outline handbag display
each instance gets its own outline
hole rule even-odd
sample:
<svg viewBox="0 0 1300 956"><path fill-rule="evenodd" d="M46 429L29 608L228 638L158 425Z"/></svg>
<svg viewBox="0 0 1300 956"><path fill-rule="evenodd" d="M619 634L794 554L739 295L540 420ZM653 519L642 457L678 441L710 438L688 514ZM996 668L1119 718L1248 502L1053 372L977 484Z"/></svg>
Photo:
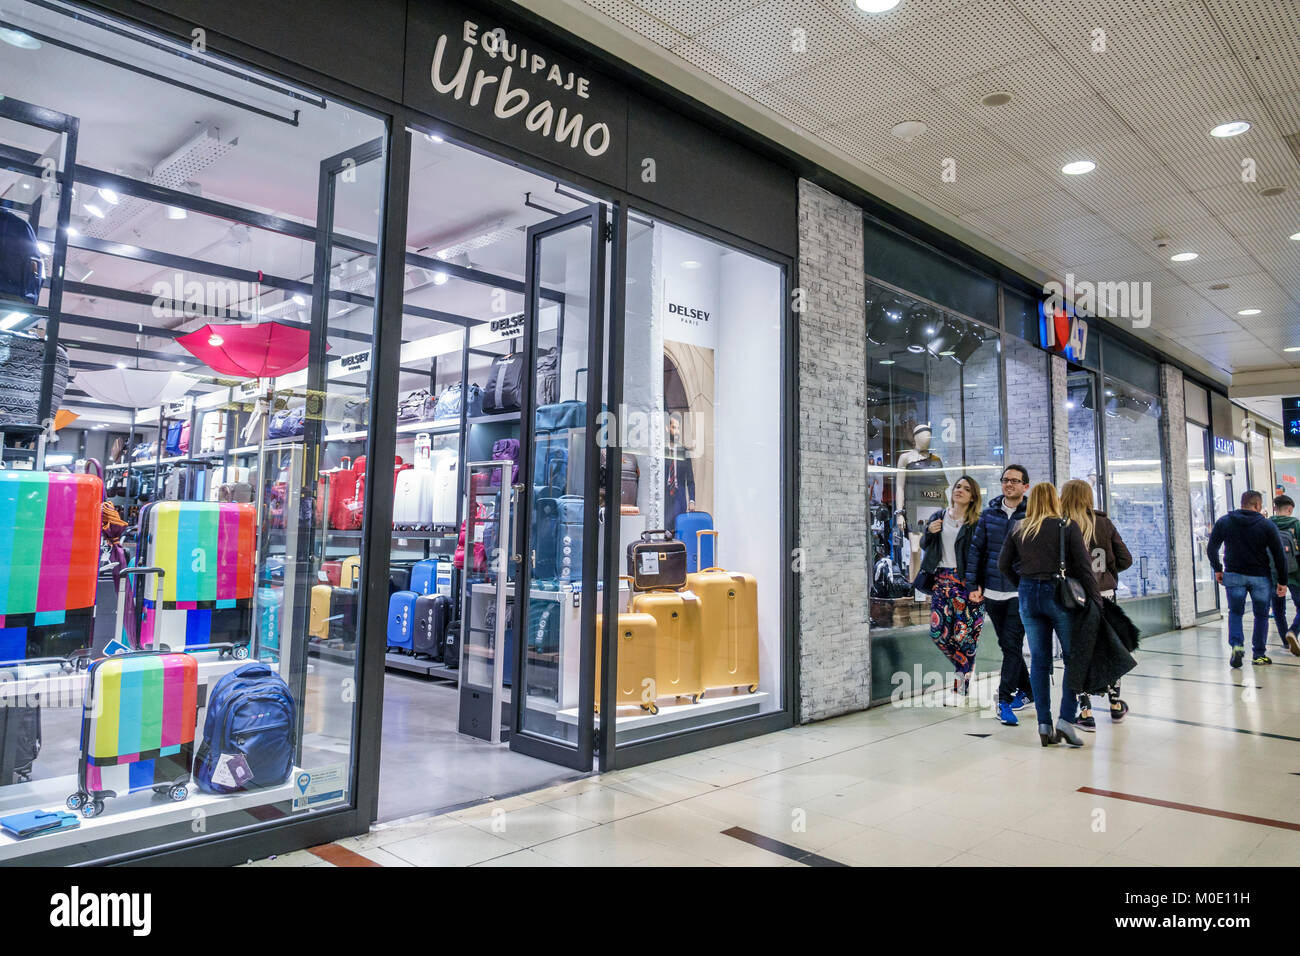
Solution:
<svg viewBox="0 0 1300 956"><path fill-rule="evenodd" d="M1069 577L1066 573L1065 552L1065 521L1060 523L1059 552L1059 569L1057 580L1056 592L1059 603L1067 610L1077 610L1086 606L1088 598L1086 590L1081 582L1074 578Z"/></svg>
<svg viewBox="0 0 1300 956"><path fill-rule="evenodd" d="M492 361L483 391L482 407L483 413L490 414L520 410L522 395L521 391L524 371L524 357L520 352L496 356Z"/></svg>
<svg viewBox="0 0 1300 956"><path fill-rule="evenodd" d="M276 411L271 417L268 426L268 437L275 439L302 436L305 431L305 405Z"/></svg>
<svg viewBox="0 0 1300 956"><path fill-rule="evenodd" d="M38 304L45 277L44 260L39 248L35 231L30 223L6 209L0 209L0 297L24 300L33 305Z"/></svg>
<svg viewBox="0 0 1300 956"><path fill-rule="evenodd" d="M398 422L402 423L427 421L432 420L436 404L429 390L422 388L407 394L400 402L398 408Z"/></svg>
<svg viewBox="0 0 1300 956"><path fill-rule="evenodd" d="M15 425L36 425L46 344L44 339L21 333L0 331L0 427ZM62 404L69 372L69 362L67 350L60 345L56 351L57 358L50 406L51 410L58 409Z"/></svg>

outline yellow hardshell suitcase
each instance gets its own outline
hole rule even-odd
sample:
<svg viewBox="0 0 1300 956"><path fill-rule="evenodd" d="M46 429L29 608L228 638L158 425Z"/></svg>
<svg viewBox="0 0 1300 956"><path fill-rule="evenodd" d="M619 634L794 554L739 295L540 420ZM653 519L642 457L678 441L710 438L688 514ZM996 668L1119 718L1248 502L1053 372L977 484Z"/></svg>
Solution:
<svg viewBox="0 0 1300 956"><path fill-rule="evenodd" d="M343 560L340 570L340 587L347 588L359 587L361 563L360 555L352 555Z"/></svg>
<svg viewBox="0 0 1300 956"><path fill-rule="evenodd" d="M617 616L616 706L633 705L654 714L659 711L655 699L658 693L656 646L657 621L649 614L625 613ZM601 699L601 679L602 615L597 615L596 631L597 637L596 706L598 712Z"/></svg>
<svg viewBox="0 0 1300 956"><path fill-rule="evenodd" d="M703 682L705 690L745 686L750 694L757 691L759 676L757 580L751 575L712 567L687 575L687 588L700 598L702 616L701 647ZM713 535L715 561L717 552L716 531L700 530L696 536Z"/></svg>
<svg viewBox="0 0 1300 956"><path fill-rule="evenodd" d="M319 584L312 587L309 617L309 635L324 640L329 637L329 623L332 586L327 584Z"/></svg>
<svg viewBox="0 0 1300 956"><path fill-rule="evenodd" d="M657 697L687 697L696 703L704 692L701 663L701 602L696 595L688 591L656 590L632 594L630 612L648 614L655 619L657 626L655 634Z"/></svg>

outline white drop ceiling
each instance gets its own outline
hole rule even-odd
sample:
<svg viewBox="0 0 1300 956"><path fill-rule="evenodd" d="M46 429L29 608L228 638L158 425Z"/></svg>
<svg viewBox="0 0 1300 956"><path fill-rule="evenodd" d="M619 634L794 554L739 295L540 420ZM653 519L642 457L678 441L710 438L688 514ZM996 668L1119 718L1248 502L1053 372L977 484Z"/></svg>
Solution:
<svg viewBox="0 0 1300 956"><path fill-rule="evenodd" d="M1014 265L1030 264L1039 280L1073 274L1081 280L1149 282L1155 310L1151 327L1133 332L1224 383L1243 371L1291 370L1300 389L1300 354L1282 350L1300 344L1300 242L1287 239L1300 230L1300 4L1291 0L904 0L891 12L872 16L841 0L519 0L534 10L742 121L768 116L761 130L815 159L829 154L861 175L849 177L885 196L902 195L918 201L926 218ZM1212 139L1210 128L1240 118L1254 125L1245 135ZM929 129L909 144L889 132L903 121L921 121ZM1095 172L1072 178L1060 166L1080 158L1097 163ZM988 108L980 100L998 90L1014 95L1008 105ZM1198 251L1195 262L1172 263L1171 253ZM1243 183L1242 161L1253 160L1256 180ZM948 158L956 162L953 182L941 178ZM1277 197L1261 196L1265 187L1285 187ZM1235 314L1248 307L1262 310L1251 318Z"/></svg>

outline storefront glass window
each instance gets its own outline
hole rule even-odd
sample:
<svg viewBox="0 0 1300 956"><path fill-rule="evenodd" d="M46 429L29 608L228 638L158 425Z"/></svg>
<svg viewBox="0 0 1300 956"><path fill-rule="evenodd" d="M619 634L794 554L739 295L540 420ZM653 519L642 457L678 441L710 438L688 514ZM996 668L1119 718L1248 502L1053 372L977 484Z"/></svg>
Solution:
<svg viewBox="0 0 1300 956"><path fill-rule="evenodd" d="M617 418L622 458L607 465L620 470L620 501L605 504L606 519L619 521L620 611L617 626L617 744L624 745L686 729L781 709L782 622L781 369L783 271L776 264L634 212L629 217L623 399ZM686 590L652 590L657 580L670 581L681 571L673 548L663 548L664 533L686 546ZM600 639L609 640L611 628L600 622Z"/></svg>
<svg viewBox="0 0 1300 956"><path fill-rule="evenodd" d="M1092 486L1096 503L1100 508L1105 499L1098 457L1098 410L1096 374L1071 365L1067 374L1067 395L1066 406L1070 459L1070 479L1085 480Z"/></svg>
<svg viewBox="0 0 1300 956"><path fill-rule="evenodd" d="M1045 413L1044 396L1050 395L1048 353L1009 335L1004 338L1006 393L1007 451L1004 461L1022 465L1028 470L1031 483L1052 480L1052 452L1051 415Z"/></svg>
<svg viewBox="0 0 1300 956"><path fill-rule="evenodd" d="M1247 419L1246 440L1242 443L1248 445L1250 476L1251 487L1261 492L1265 498L1265 510L1271 512L1271 499L1275 494L1273 487L1273 471L1271 459L1271 431Z"/></svg>
<svg viewBox="0 0 1300 956"><path fill-rule="evenodd" d="M1168 543L1162 463L1158 451L1160 444L1159 424L1161 409L1157 399L1118 380L1108 377L1104 379L1106 458L1109 487L1109 515L1133 556L1133 566L1120 574L1116 598L1121 600L1168 592ZM1107 500L1099 497L1099 505Z"/></svg>
<svg viewBox="0 0 1300 956"><path fill-rule="evenodd" d="M48 397L50 417L75 418L78 430L53 433L44 463L32 449L36 418L5 422L0 504L10 516L0 576L0 679L23 706L0 707L0 819L35 810L69 811L59 832L21 841L0 830L0 862L50 850L95 858L94 841L111 836L115 854L149 849L345 806L352 798L357 667L350 653L322 656L311 640L322 628L342 647L354 648L358 635L356 591L320 619L312 588L328 578L360 576L364 482L336 488L339 510L327 511L325 488L340 455L365 455L386 126L376 117L301 89L85 12L72 19L50 4L15 2L4 8L9 35L26 36L0 59L0 215L31 227L47 279L37 298L5 319L0 382L20 382L42 363L41 331L60 348ZM257 734L228 696L232 671L255 659L244 691L264 702ZM121 520L101 521L104 496Z"/></svg>
<svg viewBox="0 0 1300 956"><path fill-rule="evenodd" d="M1198 615L1217 611L1217 589L1206 551L1208 539L1215 519L1209 467L1206 457L1208 431L1202 426L1188 422L1187 426L1188 467L1196 608Z"/></svg>
<svg viewBox="0 0 1300 956"><path fill-rule="evenodd" d="M1272 437L1274 477L1274 493L1287 495L1300 503L1300 447L1286 447L1281 433L1274 433Z"/></svg>
<svg viewBox="0 0 1300 956"><path fill-rule="evenodd" d="M1002 431L1000 341L995 331L869 280L867 285L868 391L868 492L871 515L873 699L887 698L900 691L897 674L912 682L915 664L925 671L945 671L952 667L929 640L930 600L910 586L920 568L922 528L933 512L948 506L950 486L964 473L975 479L985 501L999 492L996 485L1006 458ZM1035 363L1017 352L1016 362ZM1043 454L1031 441L1022 447ZM903 688L905 695L922 687Z"/></svg>

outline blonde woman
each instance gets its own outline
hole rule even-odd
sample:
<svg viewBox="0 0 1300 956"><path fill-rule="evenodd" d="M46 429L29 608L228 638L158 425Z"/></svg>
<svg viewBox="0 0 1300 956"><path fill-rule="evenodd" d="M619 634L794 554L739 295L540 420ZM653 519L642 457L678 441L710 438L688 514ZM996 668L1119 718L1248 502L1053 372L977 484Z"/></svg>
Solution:
<svg viewBox="0 0 1300 956"><path fill-rule="evenodd" d="M1025 516L1005 542L999 557L999 571L1018 587L1020 611L1031 653L1030 680L1034 697L1040 741L1044 747L1063 741L1072 747L1083 747L1083 739L1076 734L1077 696L1063 693L1060 706L1060 717L1053 729L1051 715L1050 680L1053 668L1053 631L1060 640L1067 676L1071 667L1070 649L1076 614L1061 604L1057 592L1062 545L1067 575L1078 580L1093 600L1101 601L1098 587L1091 570L1091 561L1079 527L1063 517L1056 489L1046 481L1031 488Z"/></svg>
<svg viewBox="0 0 1300 956"><path fill-rule="evenodd" d="M923 557L920 576L931 595L931 639L956 669L953 691L955 695L967 696L984 615L983 604L970 602L966 581L966 563L972 534L979 519L981 495L977 482L970 475L962 475L952 486L950 507L931 514L922 541Z"/></svg>
<svg viewBox="0 0 1300 956"><path fill-rule="evenodd" d="M1118 585L1118 575L1133 565L1133 558L1113 523L1104 512L1093 508L1094 494L1092 487L1085 481L1074 479L1065 483L1061 490L1061 504L1063 515L1079 526L1086 545L1093 558L1092 566L1101 595L1113 599ZM1120 697L1119 681L1107 688L1112 721L1121 721L1130 708ZM1077 727L1089 732L1095 731L1095 720L1092 714L1089 695L1080 693Z"/></svg>

